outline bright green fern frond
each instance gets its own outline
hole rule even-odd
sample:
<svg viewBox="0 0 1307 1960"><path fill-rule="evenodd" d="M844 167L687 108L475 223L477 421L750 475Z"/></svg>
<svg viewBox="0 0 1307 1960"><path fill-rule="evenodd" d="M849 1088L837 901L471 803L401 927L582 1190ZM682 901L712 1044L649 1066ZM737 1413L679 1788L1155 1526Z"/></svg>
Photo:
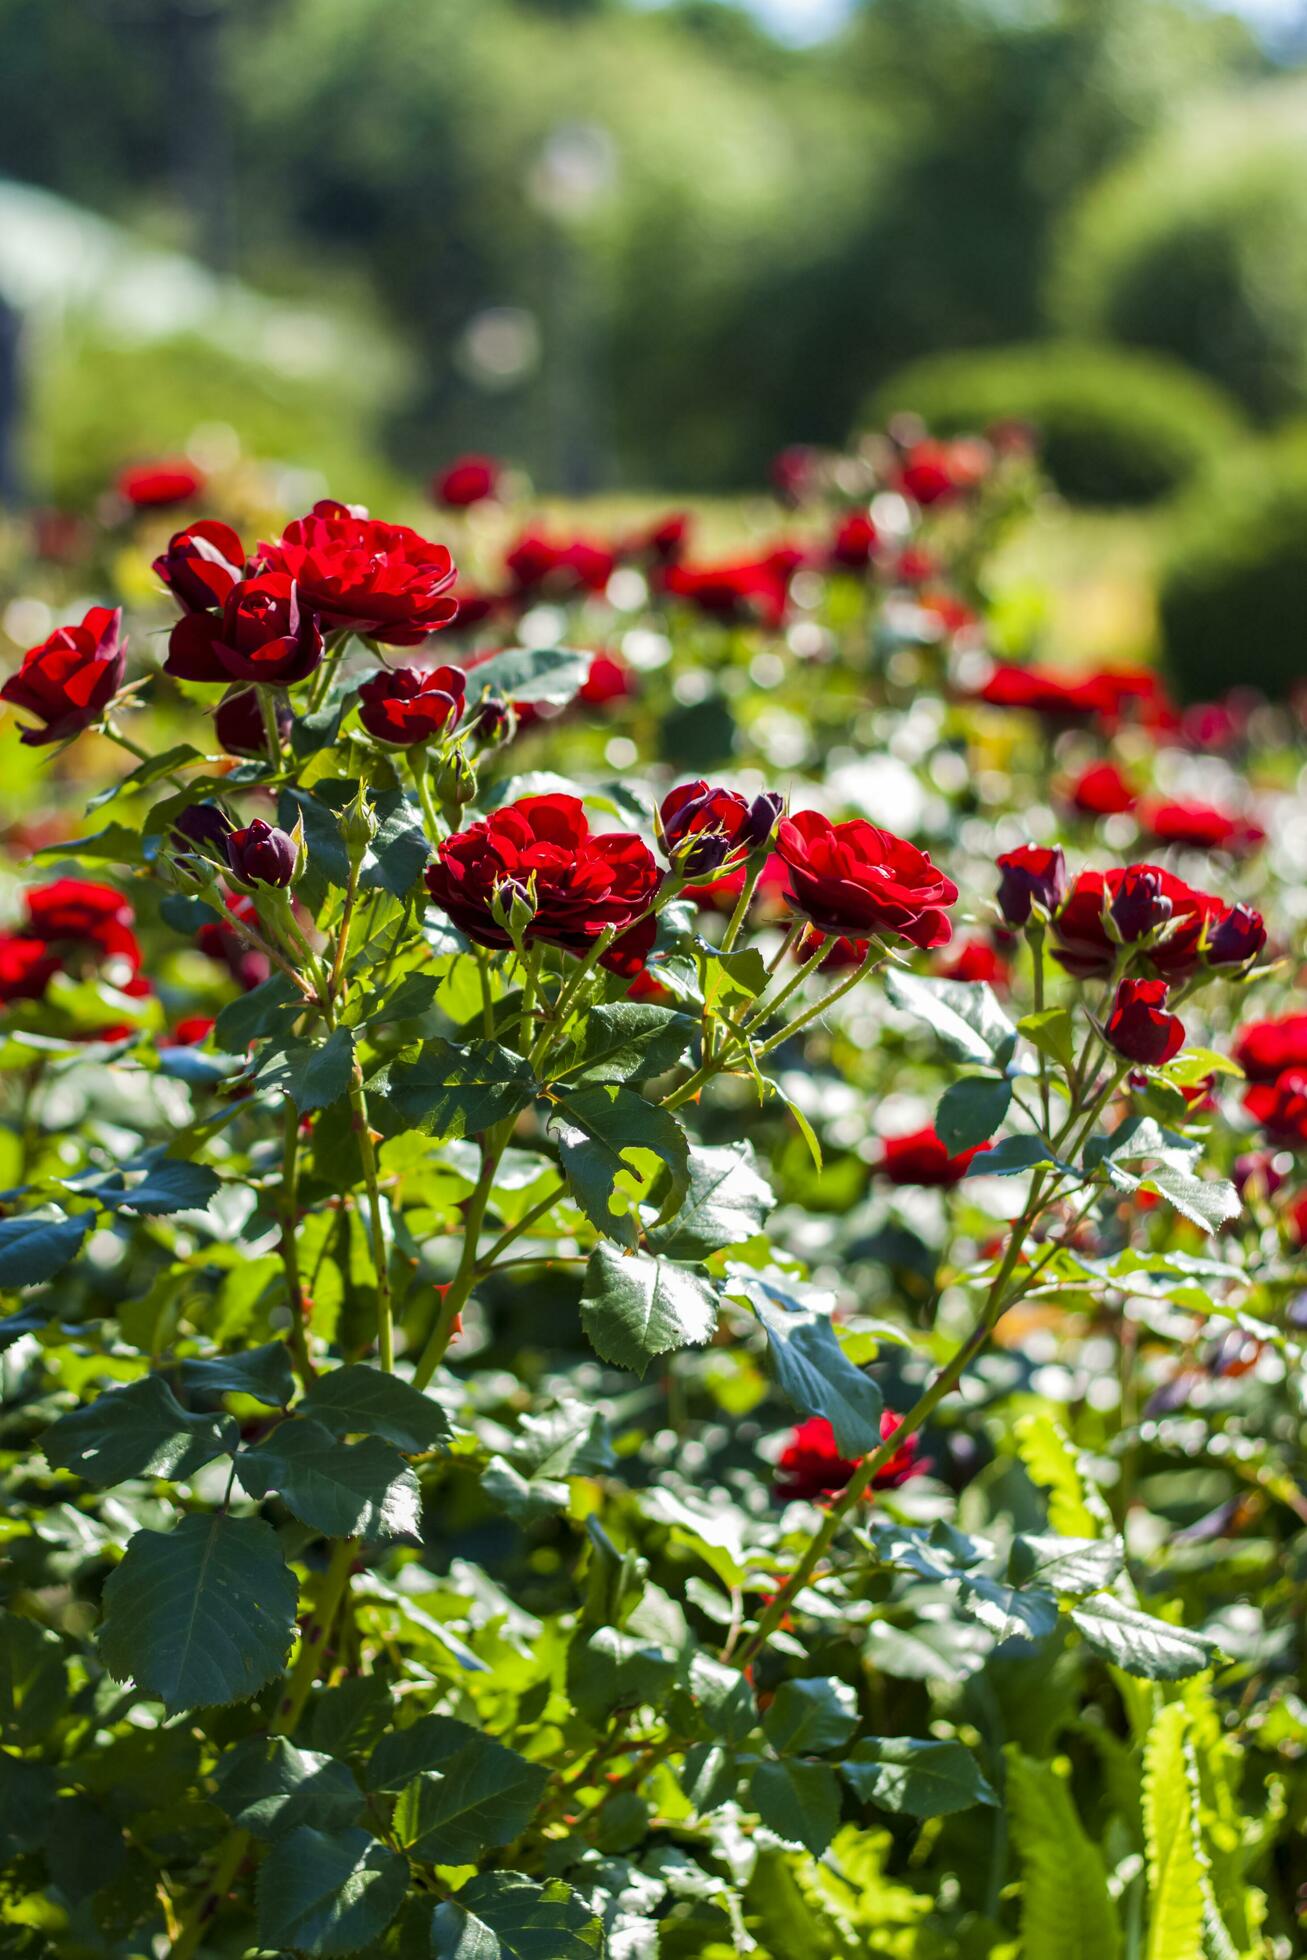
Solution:
<svg viewBox="0 0 1307 1960"><path fill-rule="evenodd" d="M1051 1767L1009 1749L1007 1791L1013 1836L1022 1859L1021 1952L1024 1960L1120 1960L1121 1934L1101 1855L1083 1829L1064 1779Z"/></svg>

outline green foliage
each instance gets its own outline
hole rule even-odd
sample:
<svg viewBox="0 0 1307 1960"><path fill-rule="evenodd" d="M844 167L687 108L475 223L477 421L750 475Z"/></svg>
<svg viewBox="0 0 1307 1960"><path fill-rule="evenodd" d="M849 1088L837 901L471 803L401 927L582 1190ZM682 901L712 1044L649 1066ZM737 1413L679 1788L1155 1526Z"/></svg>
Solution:
<svg viewBox="0 0 1307 1960"><path fill-rule="evenodd" d="M1048 1956L1048 1960L1118 1960L1122 1947L1120 1928L1108 1888L1102 1856L1083 1828L1062 1775L1054 1766L1033 1762L1014 1749L1007 1755L1006 1784L1013 1834L1022 1858L1021 1938L1026 1952Z"/></svg>

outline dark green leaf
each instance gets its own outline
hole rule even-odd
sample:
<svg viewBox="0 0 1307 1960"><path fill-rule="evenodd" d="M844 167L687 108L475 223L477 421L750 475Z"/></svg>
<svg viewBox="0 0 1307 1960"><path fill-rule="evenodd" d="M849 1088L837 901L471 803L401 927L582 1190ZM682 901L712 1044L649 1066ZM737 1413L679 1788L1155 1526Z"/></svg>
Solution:
<svg viewBox="0 0 1307 1960"><path fill-rule="evenodd" d="M185 1517L171 1532L137 1531L103 1589L104 1616L99 1637L102 1660L116 1680L134 1679L143 1693L161 1699L171 1713L249 1698L283 1668L295 1629L297 1587L272 1529L258 1519L196 1514Z"/></svg>
<svg viewBox="0 0 1307 1960"><path fill-rule="evenodd" d="M707 1280L667 1259L621 1253L615 1246L601 1242L590 1256L581 1303L581 1317L589 1340L603 1359L642 1376L653 1358L672 1349L705 1343L716 1325L717 1295Z"/></svg>
<svg viewBox="0 0 1307 1960"><path fill-rule="evenodd" d="M957 1080L946 1090L936 1110L935 1130L950 1154L956 1154L990 1139L1006 1117L1012 1096L1012 1083L1006 1078L971 1077Z"/></svg>
<svg viewBox="0 0 1307 1960"><path fill-rule="evenodd" d="M929 1025L950 1051L969 1062L1005 1066L1015 1040L1016 1031L988 984L925 978L892 968L886 972L885 990L893 1004Z"/></svg>
<svg viewBox="0 0 1307 1960"><path fill-rule="evenodd" d="M121 794L137 791L201 758L201 753L190 744L180 744L149 758L125 775L89 797L86 802L87 813L103 806Z"/></svg>
<svg viewBox="0 0 1307 1960"><path fill-rule="evenodd" d="M357 1537L370 1540L404 1538L420 1542L420 1495L416 1477L393 1447L374 1434L354 1443L343 1442L323 1425L310 1419L291 1418L251 1450L242 1451L235 1463L240 1484L252 1497L266 1498L274 1489L297 1518L330 1537Z"/></svg>
<svg viewBox="0 0 1307 1960"><path fill-rule="evenodd" d="M312 1956L356 1953L376 1940L397 1913L407 1890L409 1875L406 1860L360 1828L329 1833L302 1824L273 1845L262 1863L258 1880L258 1924L260 1945L276 1949L289 1948Z"/></svg>
<svg viewBox="0 0 1307 1960"><path fill-rule="evenodd" d="M776 1199L770 1187L757 1170L753 1149L747 1141L723 1146L691 1146L688 1191L670 1224L650 1230L649 1243L654 1250L676 1258L703 1258L727 1246L741 1244L761 1231Z"/></svg>
<svg viewBox="0 0 1307 1960"><path fill-rule="evenodd" d="M762 1761L753 1769L748 1795L764 1826L787 1842L802 1845L814 1856L820 1856L828 1847L838 1827L840 1815L840 1793L835 1771L826 1765L790 1759L784 1762Z"/></svg>
<svg viewBox="0 0 1307 1960"><path fill-rule="evenodd" d="M392 799L379 799L377 804L378 828L362 864L359 883L362 889L382 889L399 899L404 899L419 878L430 859L432 850L417 809L398 794Z"/></svg>
<svg viewBox="0 0 1307 1960"><path fill-rule="evenodd" d="M491 1871L472 1879L453 1900L436 1906L432 1924L432 1960L593 1960L603 1949L602 1923L561 1879L540 1883L515 1871Z"/></svg>
<svg viewBox="0 0 1307 1960"><path fill-rule="evenodd" d="M163 1158L150 1167L141 1181L121 1193L97 1193L106 1205L129 1209L143 1216L160 1216L180 1211L205 1209L220 1187L221 1179L209 1167L178 1159Z"/></svg>
<svg viewBox="0 0 1307 1960"><path fill-rule="evenodd" d="M585 1015L580 1042L558 1077L575 1083L622 1082L656 1076L676 1064L685 1055L698 1025L683 1013L650 1003L620 1002L596 1005Z"/></svg>
<svg viewBox="0 0 1307 1960"><path fill-rule="evenodd" d="M998 1800L971 1752L958 1741L899 1737L870 1738L857 1744L839 1770L858 1797L892 1813L924 1818L951 1814L981 1804L993 1806Z"/></svg>
<svg viewBox="0 0 1307 1960"><path fill-rule="evenodd" d="M1018 1023L1018 1032L1026 1037L1038 1051L1070 1073L1075 1065L1075 1030L1073 1018L1068 1008L1057 1007L1042 1010L1022 1018Z"/></svg>
<svg viewBox="0 0 1307 1960"><path fill-rule="evenodd" d="M408 1382L366 1364L349 1364L317 1376L297 1406L297 1414L309 1415L337 1435L368 1433L383 1438L405 1452L414 1454L428 1451L449 1437L449 1423L440 1405Z"/></svg>
<svg viewBox="0 0 1307 1960"><path fill-rule="evenodd" d="M61 1270L77 1253L92 1221L92 1214L87 1213L72 1217L52 1217L29 1214L0 1219L0 1289L16 1289L42 1282Z"/></svg>
<svg viewBox="0 0 1307 1960"><path fill-rule="evenodd" d="M474 1136L519 1113L532 1101L537 1087L525 1060L496 1044L482 1040L459 1047L439 1038L424 1043L415 1059L396 1062L390 1067L384 1089L387 1105L403 1126L437 1137Z"/></svg>
<svg viewBox="0 0 1307 1960"><path fill-rule="evenodd" d="M302 822L307 861L299 887L300 893L315 911L321 903L329 885L346 888L349 876L349 860L336 814L323 799L323 792L337 789L345 801L355 793L355 784L326 783L317 785L317 795L298 788L283 789L278 802L278 824L291 833Z"/></svg>
<svg viewBox="0 0 1307 1960"><path fill-rule="evenodd" d="M653 1642L612 1627L602 1627L586 1638L575 1636L569 1649L567 1673L568 1689L579 1712L597 1728L615 1709L633 1707L648 1702L657 1705L670 1685L676 1669L675 1658Z"/></svg>
<svg viewBox="0 0 1307 1960"><path fill-rule="evenodd" d="M58 1635L23 1616L0 1610L0 1733L7 1742L23 1749L47 1741L67 1702L67 1682L63 1644Z"/></svg>
<svg viewBox="0 0 1307 1960"><path fill-rule="evenodd" d="M102 1487L130 1478L148 1476L184 1479L218 1455L233 1451L239 1444L239 1430L233 1418L223 1414L188 1415L161 1377L152 1374L130 1385L101 1395L93 1402L62 1417L45 1434L42 1445L49 1463Z"/></svg>
<svg viewBox="0 0 1307 1960"><path fill-rule="evenodd" d="M402 1790L395 1807L393 1826L397 1839L425 1863L454 1864L473 1862L489 1849L509 1842L528 1826L550 1777L548 1766L530 1761L470 1727L458 1748L435 1770L424 1771Z"/></svg>
<svg viewBox="0 0 1307 1960"><path fill-rule="evenodd" d="M326 1107L344 1097L348 1089L354 1066L354 1043L352 1033L345 1027L336 1027L321 1045L297 1044L291 1058L290 1094L297 1110L303 1115Z"/></svg>
<svg viewBox="0 0 1307 1960"><path fill-rule="evenodd" d="M1124 1551L1119 1538L1090 1539L1028 1534L1015 1538L1009 1558L1009 1577L1017 1586L1036 1582L1057 1594L1084 1595L1110 1586L1124 1567Z"/></svg>
<svg viewBox="0 0 1307 1960"><path fill-rule="evenodd" d="M989 1149L980 1152L967 1167L966 1176L1006 1176L1024 1173L1055 1162L1046 1144L1037 1137L1022 1134L1005 1137Z"/></svg>
<svg viewBox="0 0 1307 1960"><path fill-rule="evenodd" d="M218 1801L232 1821L258 1838L272 1840L305 1823L327 1832L343 1830L357 1819L364 1798L349 1766L327 1755L299 1748L283 1736L249 1736L220 1757L215 1773Z"/></svg>
<svg viewBox="0 0 1307 1960"><path fill-rule="evenodd" d="M1214 1234L1239 1215L1241 1204L1234 1184L1224 1180L1201 1180L1168 1165L1160 1165L1151 1170L1143 1181L1143 1188L1158 1191L1176 1210L1209 1233Z"/></svg>
<svg viewBox="0 0 1307 1960"><path fill-rule="evenodd" d="M180 1366L183 1386L211 1394L238 1392L269 1406L286 1407L294 1391L294 1378L286 1346L279 1340L241 1353L200 1358L187 1357Z"/></svg>
<svg viewBox="0 0 1307 1960"><path fill-rule="evenodd" d="M618 1085L596 1085L567 1092L551 1116L549 1128L555 1138L571 1194L596 1230L633 1250L639 1239L637 1202L651 1187L662 1166L670 1177L669 1211L676 1209L689 1184L689 1146L684 1130L673 1115L644 1100L638 1093Z"/></svg>
<svg viewBox="0 0 1307 1960"><path fill-rule="evenodd" d="M842 1747L855 1733L859 1719L856 1693L848 1683L833 1677L783 1680L777 1689L762 1721L767 1738L779 1755L822 1753Z"/></svg>
<svg viewBox="0 0 1307 1960"><path fill-rule="evenodd" d="M1087 1599L1070 1609L1070 1619L1096 1653L1133 1676L1154 1680L1184 1679L1212 1665L1216 1645L1204 1636L1157 1619L1105 1592Z"/></svg>
<svg viewBox="0 0 1307 1960"><path fill-rule="evenodd" d="M828 1316L793 1305L765 1282L748 1281L741 1288L767 1332L771 1359L778 1385L797 1410L806 1415L824 1417L832 1423L838 1449L847 1459L862 1457L879 1446L882 1399L877 1385L845 1356Z"/></svg>
<svg viewBox="0 0 1307 1960"><path fill-rule="evenodd" d="M511 647L471 666L467 672L467 690L469 702L487 691L506 701L563 705L575 698L588 675L593 655L568 649Z"/></svg>
<svg viewBox="0 0 1307 1960"><path fill-rule="evenodd" d="M680 1780L682 1789L698 1814L705 1815L722 1804L735 1798L739 1779L739 1765L733 1752L718 1742L693 1744L687 1751Z"/></svg>
<svg viewBox="0 0 1307 1960"><path fill-rule="evenodd" d="M697 1653L690 1658L689 1685L698 1714L713 1733L731 1743L742 1743L758 1724L758 1713L753 1690L739 1669L716 1660L707 1654Z"/></svg>
<svg viewBox="0 0 1307 1960"><path fill-rule="evenodd" d="M303 996L281 972L274 972L268 979L222 1009L217 1018L213 1038L218 1047L228 1053L243 1054L253 1041L267 1037L288 1035L292 1025L303 1010Z"/></svg>

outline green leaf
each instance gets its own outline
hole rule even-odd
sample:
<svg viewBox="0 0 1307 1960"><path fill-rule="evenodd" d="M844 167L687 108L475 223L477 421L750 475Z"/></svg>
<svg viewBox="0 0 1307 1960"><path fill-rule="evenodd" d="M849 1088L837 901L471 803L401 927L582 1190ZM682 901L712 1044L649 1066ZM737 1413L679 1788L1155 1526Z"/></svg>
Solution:
<svg viewBox="0 0 1307 1960"><path fill-rule="evenodd" d="M842 1776L861 1799L891 1813L926 1818L951 1814L981 1804L995 1806L998 1800L970 1750L958 1741L880 1736L859 1742L839 1767Z"/></svg>
<svg viewBox="0 0 1307 1960"><path fill-rule="evenodd" d="M1092 1537L1111 1529L1111 1516L1102 1498L1084 1474L1070 1443L1050 1415L1034 1410L1017 1418L1014 1433L1020 1457L1032 1481L1048 1494L1048 1516L1053 1532L1067 1536Z"/></svg>
<svg viewBox="0 0 1307 1960"><path fill-rule="evenodd" d="M383 1091L391 1111L401 1119L401 1125L440 1138L474 1136L519 1113L533 1100L537 1086L525 1060L496 1044L481 1039L458 1047L441 1038L424 1042L415 1059L393 1062L387 1073Z"/></svg>
<svg viewBox="0 0 1307 1960"><path fill-rule="evenodd" d="M654 1004L622 1001L594 1006L585 1016L579 1042L556 1079L583 1084L637 1080L661 1074L683 1058L696 1032L697 1024L683 1013Z"/></svg>
<svg viewBox="0 0 1307 1960"><path fill-rule="evenodd" d="M675 1676L676 1660L656 1643L613 1627L602 1627L587 1637L575 1636L569 1649L567 1669L568 1689L576 1708L594 1726L599 1727L615 1709L635 1707L647 1702L658 1706Z"/></svg>
<svg viewBox="0 0 1307 1960"><path fill-rule="evenodd" d="M99 1644L103 1663L116 1680L134 1679L142 1692L162 1700L170 1713L246 1699L282 1670L294 1635L297 1587L272 1528L258 1519L194 1514L184 1518L171 1532L137 1531L105 1586Z"/></svg>
<svg viewBox="0 0 1307 1960"><path fill-rule="evenodd" d="M1194 1674L1211 1665L1216 1644L1204 1636L1157 1619L1105 1592L1094 1596L1071 1608L1069 1616L1092 1650L1127 1673L1149 1680L1177 1680Z"/></svg>
<svg viewBox="0 0 1307 1960"><path fill-rule="evenodd" d="M514 1871L491 1871L474 1878L451 1900L436 1906L432 1923L432 1960L593 1960L604 1949L602 1923L560 1878L541 1883Z"/></svg>
<svg viewBox="0 0 1307 1960"><path fill-rule="evenodd" d="M93 1403L68 1413L45 1432L42 1447L51 1466L70 1471L94 1485L106 1486L139 1476L186 1478L218 1455L236 1450L240 1431L231 1415L188 1414L159 1375L150 1375L130 1385L100 1395Z"/></svg>
<svg viewBox="0 0 1307 1960"><path fill-rule="evenodd" d="M337 1435L370 1434L381 1437L409 1454L425 1453L450 1437L448 1419L440 1405L410 1383L366 1364L347 1364L316 1377L297 1406L295 1413L311 1417Z"/></svg>
<svg viewBox="0 0 1307 1960"><path fill-rule="evenodd" d="M738 1289L745 1294L767 1333L772 1364L780 1389L803 1415L824 1417L831 1422L838 1450L848 1459L862 1457L879 1446L882 1397L874 1381L846 1358L828 1316L795 1305L764 1281L745 1281Z"/></svg>
<svg viewBox="0 0 1307 1960"><path fill-rule="evenodd" d="M394 1808L393 1828L398 1841L424 1862L440 1864L472 1863L488 1850L516 1838L530 1822L550 1777L548 1765L533 1763L480 1732L459 1723L463 1735L438 1769L425 1770L403 1789Z"/></svg>
<svg viewBox="0 0 1307 1960"><path fill-rule="evenodd" d="M787 1842L801 1845L818 1858L828 1847L838 1827L840 1815L840 1791L835 1771L826 1765L791 1759L783 1762L762 1761L754 1768L749 1785L749 1798L765 1827Z"/></svg>
<svg viewBox="0 0 1307 1960"><path fill-rule="evenodd" d="M779 1755L822 1753L844 1746L855 1733L859 1718L856 1692L849 1684L835 1677L782 1680L764 1716L763 1727L769 1741Z"/></svg>
<svg viewBox="0 0 1307 1960"><path fill-rule="evenodd" d="M44 846L31 854L35 862L47 859L64 860L71 859L110 862L132 865L147 863L145 838L140 831L114 821L100 831L78 839L67 840Z"/></svg>
<svg viewBox="0 0 1307 1960"><path fill-rule="evenodd" d="M298 890L313 911L318 911L330 884L344 890L349 880L349 862L336 813L323 798L325 792L336 790L345 802L352 796L356 785L339 782L324 782L316 785L318 795L292 786L283 790L278 801L278 825L291 833L302 822L307 863Z"/></svg>
<svg viewBox="0 0 1307 1960"><path fill-rule="evenodd" d="M354 1039L349 1029L337 1026L322 1044L299 1043L291 1054L290 1094L298 1112L302 1115L327 1107L344 1097L348 1090L354 1066Z"/></svg>
<svg viewBox="0 0 1307 1960"><path fill-rule="evenodd" d="M265 1499L274 1489L299 1519L327 1536L373 1540L404 1538L420 1543L420 1494L416 1476L392 1446L373 1434L353 1444L342 1441L327 1428L310 1418L291 1418L251 1450L242 1451L236 1461L237 1477L249 1496Z"/></svg>
<svg viewBox="0 0 1307 1960"><path fill-rule="evenodd" d="M402 901L420 877L432 853L418 810L399 793L395 793L393 802L387 797L377 798L378 829L361 864L359 882L362 889L383 889Z"/></svg>
<svg viewBox="0 0 1307 1960"><path fill-rule="evenodd" d="M181 1363L181 1379L184 1386L212 1394L241 1393L267 1406L286 1407L294 1392L294 1378L285 1342L275 1341L242 1353L201 1358L187 1357Z"/></svg>
<svg viewBox="0 0 1307 1960"><path fill-rule="evenodd" d="M57 1634L18 1614L0 1610L0 1733L7 1742L23 1748L48 1742L51 1731L66 1706L68 1695L63 1643Z"/></svg>
<svg viewBox="0 0 1307 1960"><path fill-rule="evenodd" d="M684 1131L674 1115L645 1101L639 1094L620 1085L598 1084L565 1093L550 1117L549 1130L555 1138L570 1193L596 1230L634 1251L639 1239L637 1205L665 1166L670 1176L669 1210L680 1204L689 1182L689 1145Z"/></svg>
<svg viewBox="0 0 1307 1960"><path fill-rule="evenodd" d="M758 1724L758 1712L753 1690L738 1668L721 1662L704 1653L694 1653L689 1663L689 1687L698 1713L713 1734L735 1745L744 1742Z"/></svg>
<svg viewBox="0 0 1307 1960"><path fill-rule="evenodd" d="M221 1180L211 1168L180 1159L164 1158L152 1165L140 1182L121 1192L96 1192L102 1202L110 1207L125 1208L144 1216L161 1216L185 1210L204 1210L220 1188Z"/></svg>
<svg viewBox="0 0 1307 1960"><path fill-rule="evenodd" d="M1007 1078L969 1077L954 1082L945 1092L938 1105L935 1118L935 1129L948 1152L955 1154L989 1140L1005 1119L1012 1098L1012 1084Z"/></svg>
<svg viewBox="0 0 1307 1960"><path fill-rule="evenodd" d="M309 1956L351 1954L367 1947L382 1934L399 1909L408 1887L409 1869L404 1858L358 1827L329 1834L303 1824L275 1843L261 1865L258 1881L258 1934L261 1947L277 1949L292 1948Z"/></svg>
<svg viewBox="0 0 1307 1960"><path fill-rule="evenodd" d="M254 1041L268 1037L286 1035L303 1010L303 996L281 972L274 972L268 979L223 1008L217 1018L212 1037L218 1047L228 1053L243 1054Z"/></svg>
<svg viewBox="0 0 1307 1960"><path fill-rule="evenodd" d="M1102 1855L1084 1831L1064 1781L1050 1765L1033 1761L1013 1748L1007 1752L1007 1801L1013 1835L1022 1858L1021 1951L1033 1960L1118 1960L1121 1944L1117 1915L1109 1892Z"/></svg>
<svg viewBox="0 0 1307 1960"><path fill-rule="evenodd" d="M1026 1037L1039 1052L1052 1060L1069 1073L1075 1068L1075 1028L1073 1018L1069 1010L1062 1007L1052 1007L1024 1017L1017 1022L1018 1032Z"/></svg>
<svg viewBox="0 0 1307 1960"><path fill-rule="evenodd" d="M761 1231L776 1201L770 1187L757 1170L752 1145L746 1141L724 1146L690 1146L688 1188L678 1211L668 1224L651 1230L647 1238L652 1249L675 1258L703 1258L728 1246L741 1244Z"/></svg>
<svg viewBox="0 0 1307 1960"><path fill-rule="evenodd" d="M190 744L180 744L147 759L127 774L101 789L87 799L85 807L88 813L105 805L120 795L142 789L193 762L203 759L200 752Z"/></svg>
<svg viewBox="0 0 1307 1960"><path fill-rule="evenodd" d="M93 1220L90 1212L67 1218L29 1214L0 1219L0 1289L17 1289L45 1281L58 1272L75 1257Z"/></svg>
<svg viewBox="0 0 1307 1960"><path fill-rule="evenodd" d="M966 1177L1016 1175L1055 1163L1047 1145L1037 1137L1022 1134L1005 1137L972 1160L965 1173Z"/></svg>
<svg viewBox="0 0 1307 1960"><path fill-rule="evenodd" d="M1160 1165L1151 1170L1143 1181L1143 1188L1158 1191L1178 1212L1213 1235L1240 1214L1241 1204L1235 1185L1225 1180L1201 1180L1169 1165Z"/></svg>
<svg viewBox="0 0 1307 1960"><path fill-rule="evenodd" d="M1160 1708L1150 1728L1144 1748L1143 1815L1149 1884L1149 1923L1146 1960L1202 1960L1204 1907L1207 1875L1200 1851L1185 1744L1190 1714L1182 1702Z"/></svg>
<svg viewBox="0 0 1307 1960"><path fill-rule="evenodd" d="M356 1821L364 1798L348 1765L324 1754L299 1748L286 1737L279 1736L249 1736L220 1757L214 1773L218 1802L233 1822L260 1839L272 1840L305 1823L327 1832L341 1831Z"/></svg>
<svg viewBox="0 0 1307 1960"><path fill-rule="evenodd" d="M716 1325L717 1299L715 1291L703 1277L665 1258L639 1254L625 1255L607 1242L597 1245L589 1260L581 1303L581 1319L590 1342L603 1360L642 1376L655 1356L688 1345L701 1345L710 1338Z"/></svg>
<svg viewBox="0 0 1307 1960"><path fill-rule="evenodd" d="M969 1062L1006 1066L1017 1032L988 984L925 978L892 968L886 972L885 990L893 1004L929 1025L951 1052Z"/></svg>
<svg viewBox="0 0 1307 1960"><path fill-rule="evenodd" d="M1025 1534L1014 1539L1009 1559L1009 1578L1017 1585L1036 1583L1061 1595L1081 1595L1098 1591L1111 1585L1124 1567L1124 1550L1118 1538L1097 1539Z"/></svg>
<svg viewBox="0 0 1307 1960"><path fill-rule="evenodd" d="M512 702L565 705L577 695L588 676L593 655L562 648L510 647L472 665L467 669L469 703L486 691Z"/></svg>

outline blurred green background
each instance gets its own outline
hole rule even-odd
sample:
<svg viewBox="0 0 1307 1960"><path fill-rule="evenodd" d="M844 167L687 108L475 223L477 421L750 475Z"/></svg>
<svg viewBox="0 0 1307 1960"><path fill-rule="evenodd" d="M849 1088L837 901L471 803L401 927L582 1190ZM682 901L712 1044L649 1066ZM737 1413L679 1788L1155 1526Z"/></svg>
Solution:
<svg viewBox="0 0 1307 1960"><path fill-rule="evenodd" d="M1286 485L1277 592L1307 596L1307 329L1307 7L1280 0L789 0L671 0L0 0L0 416L10 431L3 477L10 498L86 507L127 459L189 448L205 462L239 445L285 468L288 482L379 502L469 447L512 457L546 494L734 492L762 484L770 456L790 441L838 444L871 418L914 407L944 431L1013 415L1040 426L1053 480L1072 509L1131 515L1042 539L1055 560L1160 573L1170 631L1202 637L1213 567L1230 540L1198 533L1208 482ZM1152 598L1136 618L1124 638L1142 644L1155 631ZM1240 593L1248 581L1246 537L1228 574Z"/></svg>

